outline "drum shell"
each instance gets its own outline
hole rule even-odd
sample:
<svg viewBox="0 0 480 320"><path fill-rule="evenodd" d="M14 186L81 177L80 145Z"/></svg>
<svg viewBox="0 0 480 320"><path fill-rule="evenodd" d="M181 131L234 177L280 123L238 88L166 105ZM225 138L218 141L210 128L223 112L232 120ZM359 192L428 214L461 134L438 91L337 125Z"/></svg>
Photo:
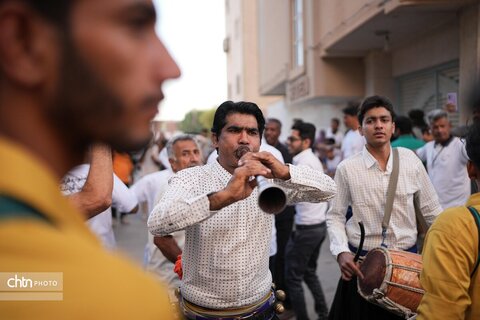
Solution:
<svg viewBox="0 0 480 320"><path fill-rule="evenodd" d="M364 279L358 279L358 288L359 294L369 301L374 301L381 306L383 302L374 293L374 289L378 289L385 298L415 313L418 306L423 296L423 290L420 283L420 274L422 267L422 259L420 255L408 252L396 250L388 250L384 248L375 248L367 254L360 268L365 277Z"/></svg>

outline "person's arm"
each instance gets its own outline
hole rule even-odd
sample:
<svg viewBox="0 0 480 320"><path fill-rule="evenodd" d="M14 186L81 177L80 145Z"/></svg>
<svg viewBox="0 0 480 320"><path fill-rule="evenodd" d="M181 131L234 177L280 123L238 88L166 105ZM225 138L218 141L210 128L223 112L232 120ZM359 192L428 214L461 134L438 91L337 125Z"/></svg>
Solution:
<svg viewBox="0 0 480 320"><path fill-rule="evenodd" d="M182 250L181 250L173 236L169 235L160 237L158 236L154 236L153 242L166 258L173 263L177 262L177 257L182 254Z"/></svg>
<svg viewBox="0 0 480 320"><path fill-rule="evenodd" d="M239 166L234 171L230 180L224 188L217 191L206 194L195 194L195 187L209 182L201 179L211 178L210 176L206 177L201 174L201 168L189 170L182 170L175 175L169 182L169 187L159 203L155 206L150 215L148 221L148 227L151 233L156 236L164 236L200 222L210 217L223 208L240 200L247 198L252 192L256 186L256 181L249 178L258 175L267 176L272 179L274 173L276 178L286 179L290 178L288 167L282 164L268 153L270 161L273 161L275 165L272 169L267 168L261 161L250 158L244 156L239 162Z"/></svg>
<svg viewBox="0 0 480 320"><path fill-rule="evenodd" d="M417 190L414 196L414 200L416 201L422 215L424 216L425 220L429 226L433 224L438 215L442 212L442 208L439 202L438 196L430 179L421 161L417 159L412 159L416 161L417 172L416 176Z"/></svg>
<svg viewBox="0 0 480 320"><path fill-rule="evenodd" d="M427 144L424 145L424 146L416 150L415 152L422 162L426 162L427 160L427 155L426 157L427 151L426 153Z"/></svg>
<svg viewBox="0 0 480 320"><path fill-rule="evenodd" d="M350 251L348 245L348 239L345 226L346 222L346 213L351 200L348 183L346 178L347 172L344 165L340 165L337 169L335 176L335 181L337 185L338 192L331 202L330 205L330 209L326 215L327 230L330 238L330 248L331 252L336 258L342 274L342 279L349 281L354 274L361 277L363 276L360 271L357 264L353 260L354 256Z"/></svg>
<svg viewBox="0 0 480 320"><path fill-rule="evenodd" d="M88 219L104 211L110 207L112 202L113 176L112 159L111 148L106 145L98 143L98 144L93 145L90 151L91 155L90 168L85 184L80 192L65 196L73 203L73 205L85 214L85 218Z"/></svg>
<svg viewBox="0 0 480 320"><path fill-rule="evenodd" d="M138 202L136 197L134 193L114 174L113 175L114 183L112 195L112 206L116 208L119 212L128 213L135 213L138 209Z"/></svg>
<svg viewBox="0 0 480 320"><path fill-rule="evenodd" d="M458 211L464 209L446 210L437 220L428 233L425 241L425 245L422 253L423 267L420 277L420 281L425 293L417 310L419 320L430 319L465 319L466 312L472 301L469 292L472 280L470 275L476 262L478 251L478 231L470 213Z"/></svg>
<svg viewBox="0 0 480 320"><path fill-rule="evenodd" d="M141 178L136 182L129 188L132 193L136 196L137 203L140 204L145 202L148 201L147 186L149 182L148 180L148 176L145 176Z"/></svg>

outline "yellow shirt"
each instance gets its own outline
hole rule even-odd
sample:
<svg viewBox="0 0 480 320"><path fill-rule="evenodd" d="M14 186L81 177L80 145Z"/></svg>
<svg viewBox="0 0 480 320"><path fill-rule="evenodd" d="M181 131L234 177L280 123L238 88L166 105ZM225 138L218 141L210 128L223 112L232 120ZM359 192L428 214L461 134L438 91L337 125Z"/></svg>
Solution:
<svg viewBox="0 0 480 320"><path fill-rule="evenodd" d="M422 285L426 292L418 309L419 315L416 319L446 319L450 320L459 319L480 319L480 287L479 268L471 278L471 274L478 259L478 249L479 243L477 226L472 215L466 207L454 207L446 210L440 215L430 229L425 240L425 245L423 253L423 268L420 279ZM476 193L470 197L466 205L475 207L480 212L480 193Z"/></svg>
<svg viewBox="0 0 480 320"><path fill-rule="evenodd" d="M0 138L0 195L16 199L28 205L41 213L48 221L31 217L15 216L0 218L0 272L63 272L63 301L5 301L5 296L0 295L0 319L6 319L142 319L162 320L173 319L171 306L165 289L141 270L115 254L107 253L85 225L81 214L75 210L59 192L58 181L53 173L32 155L19 146ZM0 287L4 292L5 284L0 282Z"/></svg>

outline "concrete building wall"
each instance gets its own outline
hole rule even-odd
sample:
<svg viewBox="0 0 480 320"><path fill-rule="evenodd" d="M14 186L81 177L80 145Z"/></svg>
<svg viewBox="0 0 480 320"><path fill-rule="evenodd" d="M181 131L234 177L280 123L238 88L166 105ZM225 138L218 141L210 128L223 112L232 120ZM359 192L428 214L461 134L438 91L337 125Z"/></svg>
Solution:
<svg viewBox="0 0 480 320"><path fill-rule="evenodd" d="M392 51L392 75L395 77L420 70L432 67L455 60L459 59L459 45L460 41L459 24L458 18L446 23L440 27L429 33L418 36L408 43Z"/></svg>
<svg viewBox="0 0 480 320"><path fill-rule="evenodd" d="M480 5L474 5L463 9L460 13L460 28L459 26L460 42L459 46L460 64L459 68L460 70L460 93L459 91L460 105L469 106L470 101L469 99L473 90L480 90L479 83L480 75ZM460 113L460 123L465 124L471 117L470 111Z"/></svg>
<svg viewBox="0 0 480 320"><path fill-rule="evenodd" d="M227 55L227 68L229 87L228 99L235 101L249 101L257 103L263 110L271 103L280 99L278 96L260 96L259 81L258 29L258 12L256 0L227 0L226 5L226 32L229 44Z"/></svg>
<svg viewBox="0 0 480 320"><path fill-rule="evenodd" d="M244 65L242 53L243 53L244 39L242 12L242 1L232 0L226 0L225 6L226 14L226 43L224 49L227 49L227 70L228 92L228 99L235 101L240 100L244 93L243 79L244 77L243 73Z"/></svg>
<svg viewBox="0 0 480 320"><path fill-rule="evenodd" d="M261 94L283 93L286 101L282 104L274 104L268 113L283 118L288 124L294 117L310 119L321 127L332 117L341 115L340 109L351 99L358 100L368 95L377 94L389 96L396 106L409 92L406 88L400 97L399 83L416 75L430 72L435 78L432 85L418 86L419 97L426 100L418 104L427 110L444 106L447 92L457 93L459 100L459 111L454 115L458 124L464 123L467 116L465 109L467 94L478 78L480 70L480 16L479 1L471 0L448 1L444 0L429 1L417 0L303 0L304 14L304 42L305 66L292 70L292 0L258 0L259 11L260 71L260 90ZM408 104L403 103L402 112L408 111ZM274 50L277 54L272 56Z"/></svg>
<svg viewBox="0 0 480 320"><path fill-rule="evenodd" d="M373 50L368 53L364 59L365 67L365 96L376 95L381 95L389 97L394 97L394 88L392 58L392 54L389 52L385 52L382 50Z"/></svg>
<svg viewBox="0 0 480 320"><path fill-rule="evenodd" d="M289 0L263 0L257 1L258 9L258 42L259 64L259 80L260 92L265 95L274 94L285 94L285 82L287 78L290 67L290 13Z"/></svg>

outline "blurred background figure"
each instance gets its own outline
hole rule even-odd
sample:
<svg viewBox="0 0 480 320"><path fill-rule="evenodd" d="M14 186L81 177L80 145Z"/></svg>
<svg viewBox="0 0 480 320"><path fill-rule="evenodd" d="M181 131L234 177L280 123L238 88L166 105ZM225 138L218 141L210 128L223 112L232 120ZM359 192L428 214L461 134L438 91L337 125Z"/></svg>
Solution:
<svg viewBox="0 0 480 320"><path fill-rule="evenodd" d="M397 116L395 120L395 131L394 135L395 139L391 144L392 147L402 147L407 148L413 151L425 145L424 141L415 137L412 130L412 124L411 120L407 117L403 116Z"/></svg>
<svg viewBox="0 0 480 320"><path fill-rule="evenodd" d="M68 172L63 178L61 184L61 191L82 210L84 210L95 201L112 202L105 209L98 213L92 214L87 214L87 224L90 229L100 240L106 249L112 250L116 248L116 242L113 230L112 221L112 213L111 206L116 208L119 212L132 213L136 212L138 208L138 203L135 196L121 180L112 172L111 159L111 155L108 147L100 145L96 145L92 147L88 163L77 166ZM79 202L80 196L87 191L91 190L90 196L87 201ZM91 184L86 183L96 177L95 182L98 185L92 190ZM113 189L111 185L112 180L113 176ZM107 151L101 150L107 147ZM101 166L98 170L95 166ZM104 192L110 192L110 194L104 194Z"/></svg>
<svg viewBox="0 0 480 320"><path fill-rule="evenodd" d="M285 284L285 250L289 239L291 235L294 220L295 210L295 206L287 206L283 211L275 216L276 244L277 249L275 257L274 266L271 270L274 282L277 288L286 292L287 299L284 304L285 308L290 309L291 305L288 289ZM282 124L278 119L272 118L268 118L265 125L264 136L267 143L277 149L281 154L285 163L292 163L292 155L289 153L288 148L285 144L279 141L279 138L281 134Z"/></svg>
<svg viewBox="0 0 480 320"><path fill-rule="evenodd" d="M167 152L172 169L167 169L146 175L134 184L131 189L140 203L146 202L148 212L152 211L156 203L163 195L168 185L169 178L177 172L183 169L196 166L201 165L203 159L199 145L196 139L193 135L183 134L174 137L170 139L166 146ZM185 232L182 230L163 237L154 236L148 231L148 239L145 247L144 266L146 270L154 274L172 289L178 288L180 284L180 280L177 274L173 271L175 262L177 258L182 252L185 240Z"/></svg>
<svg viewBox="0 0 480 320"><path fill-rule="evenodd" d="M326 236L327 230L325 221L328 208L328 201L319 203L299 203L295 206L296 210L295 221L295 232L289 240L286 248L285 259L285 280L292 306L298 320L308 319L305 297L302 284L304 281L314 297L315 309L318 315L318 319L327 319L328 309L321 284L316 273L319 254L321 246ZM304 122L297 122L292 128L288 143L289 152L293 155L293 164L297 166L306 166L319 171L324 172L322 164L312 151L316 129L313 124Z"/></svg>
<svg viewBox="0 0 480 320"><path fill-rule="evenodd" d="M436 109L428 113L428 119L434 140L429 142L423 147L415 151L423 162L426 162L428 174L438 195L440 203L443 209L463 205L467 200L471 192L470 180L465 169L468 159L464 143L457 137L451 136L451 124L449 120L448 113L440 109Z"/></svg>
<svg viewBox="0 0 480 320"><path fill-rule="evenodd" d="M417 109L413 109L408 112L408 116L412 123L412 131L415 137L419 139L422 138L424 129L429 127L429 126L425 120L425 115L423 111L424 110Z"/></svg>
<svg viewBox="0 0 480 320"><path fill-rule="evenodd" d="M325 135L325 139L333 139L335 143L334 146L338 148L340 148L341 147L344 135L339 129L340 124L340 120L337 118L332 118L330 123L330 127L328 128L327 129Z"/></svg>
<svg viewBox="0 0 480 320"><path fill-rule="evenodd" d="M359 123L357 114L358 112L358 104L351 102L347 107L342 110L344 115L344 123L348 130L346 133L342 142L341 151L342 149L342 160L347 159L362 150L365 144L365 139L361 135L359 131L360 123Z"/></svg>

